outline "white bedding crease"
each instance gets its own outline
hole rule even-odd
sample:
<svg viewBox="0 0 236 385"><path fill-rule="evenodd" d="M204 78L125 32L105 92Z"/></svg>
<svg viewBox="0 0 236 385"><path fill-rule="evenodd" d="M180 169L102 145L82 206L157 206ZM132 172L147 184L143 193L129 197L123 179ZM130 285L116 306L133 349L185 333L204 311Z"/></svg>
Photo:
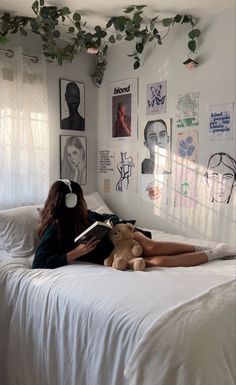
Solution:
<svg viewBox="0 0 236 385"><path fill-rule="evenodd" d="M234 364L236 359L234 340L236 331L234 307L236 298L235 285L232 281L235 277L235 260L217 260L195 267L181 268L150 268L143 272L119 271L87 263L81 263L52 270L48 269L31 269L30 259L2 258L0 254L0 361L1 385L209 385L233 385L235 380Z"/></svg>

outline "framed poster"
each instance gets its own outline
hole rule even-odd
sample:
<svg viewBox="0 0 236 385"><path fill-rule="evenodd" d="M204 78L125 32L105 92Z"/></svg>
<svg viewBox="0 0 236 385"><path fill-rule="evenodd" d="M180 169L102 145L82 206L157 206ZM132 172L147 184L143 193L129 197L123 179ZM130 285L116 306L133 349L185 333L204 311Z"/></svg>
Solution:
<svg viewBox="0 0 236 385"><path fill-rule="evenodd" d="M59 80L60 88L60 129L85 131L85 85L79 82L62 79Z"/></svg>
<svg viewBox="0 0 236 385"><path fill-rule="evenodd" d="M68 179L76 182L84 186L87 182L87 144L86 142L87 138L85 137L69 135L60 135L60 179Z"/></svg>
<svg viewBox="0 0 236 385"><path fill-rule="evenodd" d="M137 140L137 79L129 79L110 83L108 87L108 97L107 101L108 113L108 122L110 142L112 145L117 144L122 141L127 143L133 140Z"/></svg>

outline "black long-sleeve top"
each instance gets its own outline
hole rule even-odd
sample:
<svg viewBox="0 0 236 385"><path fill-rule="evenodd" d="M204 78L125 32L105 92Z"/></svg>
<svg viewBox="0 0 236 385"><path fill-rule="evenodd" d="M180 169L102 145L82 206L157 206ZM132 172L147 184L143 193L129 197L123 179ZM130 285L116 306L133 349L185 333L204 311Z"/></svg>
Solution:
<svg viewBox="0 0 236 385"><path fill-rule="evenodd" d="M56 225L49 225L43 234L33 260L33 268L57 268L68 264L66 254L76 247L74 240L78 234L75 234L73 229L66 227L63 231L62 237L58 238L58 231ZM107 235L101 240L93 251L79 258L80 261L88 261L93 263L102 264L105 258L107 258L114 246ZM119 223L119 218L113 214L100 214L92 211L88 211L88 227L96 221L105 221L109 219L113 224Z"/></svg>

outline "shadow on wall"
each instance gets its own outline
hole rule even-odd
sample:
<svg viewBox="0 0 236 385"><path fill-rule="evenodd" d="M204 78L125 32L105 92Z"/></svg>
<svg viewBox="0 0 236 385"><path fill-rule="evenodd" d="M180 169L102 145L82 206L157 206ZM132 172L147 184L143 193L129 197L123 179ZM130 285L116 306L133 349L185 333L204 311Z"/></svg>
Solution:
<svg viewBox="0 0 236 385"><path fill-rule="evenodd" d="M171 174L160 173L159 164L163 170L163 165L170 162L170 156L165 154L163 149L157 149L155 159L154 173L150 174L142 174L141 182L142 184L142 201L153 202L153 211L154 215L164 219L179 231L190 234L197 237L206 238L213 240L235 243L236 223L235 215L236 207L235 197L236 177L236 162L228 153L219 152L211 155L208 161L207 168L179 156L173 155L171 161Z"/></svg>

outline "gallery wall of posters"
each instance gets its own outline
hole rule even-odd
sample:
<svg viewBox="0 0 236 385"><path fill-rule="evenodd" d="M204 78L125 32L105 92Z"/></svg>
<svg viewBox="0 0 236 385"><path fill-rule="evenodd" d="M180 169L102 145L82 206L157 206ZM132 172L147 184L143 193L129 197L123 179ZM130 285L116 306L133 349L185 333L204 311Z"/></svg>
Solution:
<svg viewBox="0 0 236 385"><path fill-rule="evenodd" d="M131 141L137 140L137 79L130 79L116 82L113 82L108 85L107 100L108 115L108 119L109 141L113 146L123 142L127 143Z"/></svg>

